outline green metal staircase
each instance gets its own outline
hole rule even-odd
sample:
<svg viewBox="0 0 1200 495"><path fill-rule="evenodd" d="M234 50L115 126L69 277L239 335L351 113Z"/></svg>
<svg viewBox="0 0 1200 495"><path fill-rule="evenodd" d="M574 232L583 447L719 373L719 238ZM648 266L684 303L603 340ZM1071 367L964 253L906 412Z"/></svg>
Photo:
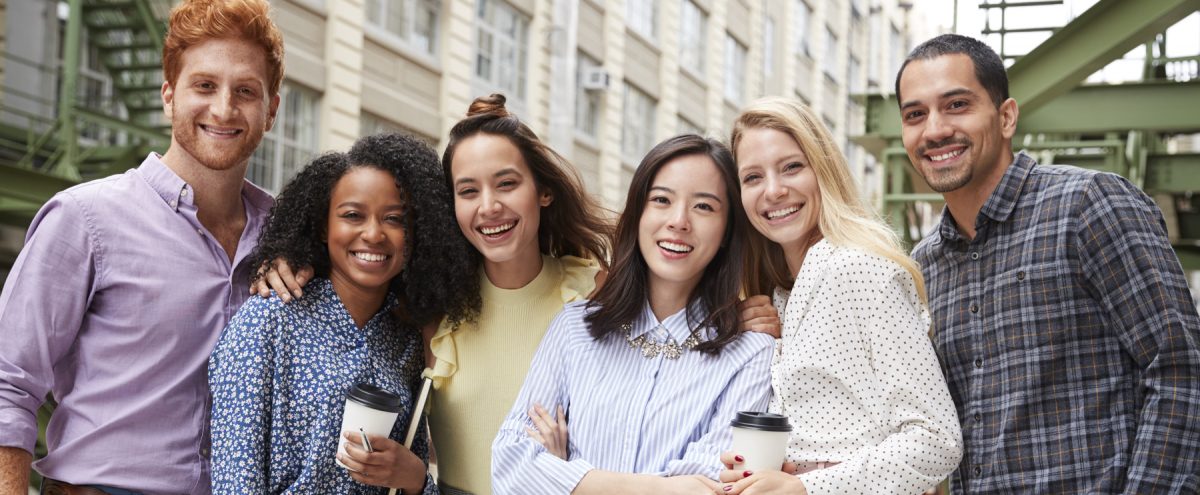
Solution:
<svg viewBox="0 0 1200 495"><path fill-rule="evenodd" d="M4 99L17 96L0 93L0 110L23 117L0 123L0 224L24 228L40 206L56 192L75 183L116 173L135 166L149 150L164 150L169 142L168 127L163 121L160 91L162 82L161 55L165 21L172 3L168 0L66 0L67 14L62 30L62 66L42 69L57 71L59 90L50 115L39 115L5 106ZM81 65L85 55L99 64L111 83L111 97L102 102L89 95Z"/></svg>

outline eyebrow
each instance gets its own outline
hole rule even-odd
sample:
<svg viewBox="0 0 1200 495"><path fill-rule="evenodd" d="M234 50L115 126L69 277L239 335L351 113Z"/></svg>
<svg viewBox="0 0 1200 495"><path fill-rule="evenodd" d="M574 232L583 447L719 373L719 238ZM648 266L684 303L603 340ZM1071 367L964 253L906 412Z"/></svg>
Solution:
<svg viewBox="0 0 1200 495"><path fill-rule="evenodd" d="M508 175L515 175L520 176L520 173L514 168L510 167L499 170L492 176L496 178ZM465 177L459 179L455 181L455 186L460 185L466 183L473 183L478 181L471 177Z"/></svg>
<svg viewBox="0 0 1200 495"><path fill-rule="evenodd" d="M723 204L723 202L720 197L714 194L705 192L699 192L692 195L696 197L708 198ZM675 195L675 191L667 187L663 186L652 186L649 191L659 190L667 192Z"/></svg>
<svg viewBox="0 0 1200 495"><path fill-rule="evenodd" d="M976 97L975 93L966 88L954 88L939 95L939 99L944 99L952 97L965 95L973 97ZM921 104L918 100L909 100L901 105L901 110Z"/></svg>
<svg viewBox="0 0 1200 495"><path fill-rule="evenodd" d="M359 202L352 201L348 201L336 205L334 209L345 208L343 207L363 208L363 204ZM384 207L385 210L404 210L404 204L400 203L395 203Z"/></svg>

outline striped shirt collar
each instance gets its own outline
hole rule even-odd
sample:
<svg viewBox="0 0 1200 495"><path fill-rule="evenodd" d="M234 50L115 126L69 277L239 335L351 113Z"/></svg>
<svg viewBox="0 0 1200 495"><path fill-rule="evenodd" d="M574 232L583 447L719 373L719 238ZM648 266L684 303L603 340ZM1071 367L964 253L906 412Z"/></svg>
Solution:
<svg viewBox="0 0 1200 495"><path fill-rule="evenodd" d="M651 334L647 337L653 341L661 342L665 341L662 335L653 331L660 327L666 330L667 335L677 343L681 343L691 336L691 327L700 323L707 317L707 312L702 309L703 303L698 299L693 299L686 307L660 321L655 316L648 299L644 305L643 312L641 316L632 322L629 338L634 339L645 334ZM696 329L696 335L700 341L706 341L711 339L714 333L711 325L706 325Z"/></svg>

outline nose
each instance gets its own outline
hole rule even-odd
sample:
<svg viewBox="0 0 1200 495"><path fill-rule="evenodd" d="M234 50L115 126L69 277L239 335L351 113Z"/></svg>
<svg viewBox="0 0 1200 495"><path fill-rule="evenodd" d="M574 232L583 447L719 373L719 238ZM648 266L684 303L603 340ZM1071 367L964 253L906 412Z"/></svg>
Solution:
<svg viewBox="0 0 1200 495"><path fill-rule="evenodd" d="M493 215L497 214L501 211L502 207L497 194L493 191L489 189L485 189L480 196L482 202L481 207L481 211L485 214Z"/></svg>
<svg viewBox="0 0 1200 495"><path fill-rule="evenodd" d="M933 142L940 142L953 135L953 131L951 128L947 119L936 112L930 112L926 119L926 123L924 131L924 136L926 140Z"/></svg>
<svg viewBox="0 0 1200 495"><path fill-rule="evenodd" d="M210 106L210 111L215 118L219 121L226 121L232 118L236 112L236 106L234 103L234 95L231 89L225 89L216 93Z"/></svg>
<svg viewBox="0 0 1200 495"><path fill-rule="evenodd" d="M787 188L783 186L782 181L780 181L778 177L772 174L765 177L767 198L771 200L779 200L787 195Z"/></svg>
<svg viewBox="0 0 1200 495"><path fill-rule="evenodd" d="M690 230L690 221L688 213L688 209L684 203L679 203L671 210L667 225L668 229L672 231L682 232L686 232Z"/></svg>
<svg viewBox="0 0 1200 495"><path fill-rule="evenodd" d="M385 237L382 226L378 219L371 219L364 224L361 236L363 240L369 243L382 243Z"/></svg>

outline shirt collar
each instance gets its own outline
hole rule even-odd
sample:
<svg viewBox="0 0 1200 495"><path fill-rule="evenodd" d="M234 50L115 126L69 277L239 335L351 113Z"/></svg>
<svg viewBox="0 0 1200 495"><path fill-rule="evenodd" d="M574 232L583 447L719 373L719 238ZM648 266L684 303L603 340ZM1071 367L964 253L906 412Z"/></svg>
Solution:
<svg viewBox="0 0 1200 495"><path fill-rule="evenodd" d="M1023 187L1036 163L1034 159L1023 151L1015 155L1014 161L1008 167L997 186L988 199L980 209L979 216L976 220L977 225L982 224L983 217L999 223L1006 221L1014 210L1019 199ZM949 241L964 240L948 208L944 207L942 211L942 218L937 231L943 239Z"/></svg>
<svg viewBox="0 0 1200 495"><path fill-rule="evenodd" d="M162 162L161 156L152 151L142 162L137 171L150 186L173 210L178 211L181 204L194 205L194 196L192 187ZM274 201L271 195L248 180L243 180L241 195L247 205L264 214L270 211Z"/></svg>
<svg viewBox="0 0 1200 495"><path fill-rule="evenodd" d="M707 312L703 311L701 301L695 299L685 308L667 317L662 322L658 321L651 308L649 301L645 302L642 315L632 323L629 338L636 338L647 333L652 341L661 342L666 341L653 331L660 327L666 330L668 336L677 343L682 343L692 335L690 324L695 325L707 318ZM706 325L695 330L699 340L704 341L711 339L713 334L711 325Z"/></svg>

